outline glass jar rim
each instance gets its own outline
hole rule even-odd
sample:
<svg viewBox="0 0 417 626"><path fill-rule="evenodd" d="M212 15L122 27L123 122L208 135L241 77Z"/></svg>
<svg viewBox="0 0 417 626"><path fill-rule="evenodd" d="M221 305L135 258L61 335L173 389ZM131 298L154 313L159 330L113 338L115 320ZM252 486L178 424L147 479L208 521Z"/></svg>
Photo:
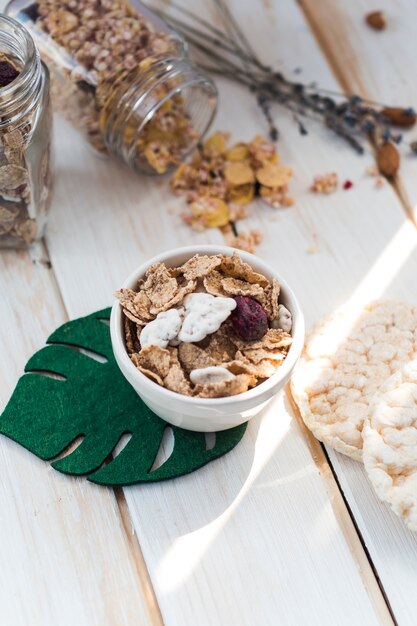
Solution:
<svg viewBox="0 0 417 626"><path fill-rule="evenodd" d="M17 77L8 85L0 88L0 116L4 118L7 114L7 120L0 122L0 127L15 121L34 107L40 96L41 70L42 66L39 53L31 35L25 27L13 18L3 14L0 17L0 41L6 42L9 37L11 47L12 43L17 44L20 55L21 68ZM15 55L19 56L16 50Z"/></svg>

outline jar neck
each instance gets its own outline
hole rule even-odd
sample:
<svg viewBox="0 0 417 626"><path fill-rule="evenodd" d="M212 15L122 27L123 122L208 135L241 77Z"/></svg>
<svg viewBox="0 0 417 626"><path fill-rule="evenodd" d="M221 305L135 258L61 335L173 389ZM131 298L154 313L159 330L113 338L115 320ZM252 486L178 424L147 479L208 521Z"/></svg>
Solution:
<svg viewBox="0 0 417 626"><path fill-rule="evenodd" d="M210 124L216 111L217 99L217 91L213 82L195 66L184 58L169 58L153 64L146 72L135 70L128 73L110 89L102 109L101 118L101 128L108 149L135 170L147 173L155 173L155 168L148 168L149 164L143 156L144 142L149 140L149 122L159 113L158 126L152 129L151 137L159 137L163 144L165 137L174 134L179 138L181 132L188 133L188 141L179 141L184 144L179 148L178 161L194 148ZM183 126L175 122L170 114L173 106L182 110L181 115L186 122Z"/></svg>
<svg viewBox="0 0 417 626"><path fill-rule="evenodd" d="M25 28L11 17L0 15L0 54L15 66L19 74L9 85L0 89L0 129L12 124L16 124L23 118L27 117L37 105L41 97L42 91L43 72L39 54L31 36Z"/></svg>

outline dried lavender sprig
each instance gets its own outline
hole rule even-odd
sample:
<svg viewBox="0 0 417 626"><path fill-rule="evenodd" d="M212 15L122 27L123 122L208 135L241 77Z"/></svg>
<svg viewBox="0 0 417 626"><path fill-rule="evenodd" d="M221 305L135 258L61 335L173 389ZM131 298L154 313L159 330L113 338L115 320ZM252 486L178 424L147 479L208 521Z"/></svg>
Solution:
<svg viewBox="0 0 417 626"><path fill-rule="evenodd" d="M325 89L315 89L311 86L289 81L280 73L261 63L242 31L223 0L213 0L223 18L227 33L217 28L199 16L175 3L171 3L171 8L176 9L194 22L202 25L205 31L163 11L159 11L160 15L173 24L203 56L206 61L199 64L216 74L233 80L247 87L256 95L258 103L269 125L271 137L276 138L278 133L273 123L270 106L277 103L291 111L301 133L306 135L306 130L297 115L319 118L329 128L358 152L363 152L363 148L357 137L368 138L381 137L383 141L392 140L399 142L402 135L392 136L389 127L389 121L373 108L365 105L382 106L384 105L354 96L347 99L343 94ZM344 99L338 105L329 95Z"/></svg>

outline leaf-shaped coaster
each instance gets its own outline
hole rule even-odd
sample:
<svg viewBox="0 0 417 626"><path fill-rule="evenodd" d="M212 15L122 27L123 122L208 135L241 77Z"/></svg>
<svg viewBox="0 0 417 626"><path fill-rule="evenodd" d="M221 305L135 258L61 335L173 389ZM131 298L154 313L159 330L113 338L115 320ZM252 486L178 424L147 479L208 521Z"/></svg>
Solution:
<svg viewBox="0 0 417 626"><path fill-rule="evenodd" d="M157 481L176 477L193 471L228 452L238 444L246 429L246 424L217 433L214 447L208 450L204 433L192 432L173 426L174 446L171 456L157 469L151 470L159 450L167 423L155 415L142 401L120 372L113 355L108 324L110 313L109 308L64 324L49 337L46 347L35 353L28 363L0 420L0 432L19 443L42 459L51 460L59 455L82 435L83 440L74 451L52 463L53 468L68 474L87 474L93 482L110 485L126 485L141 482ZM131 439L119 454L105 466L101 468L124 433L131 433Z"/></svg>

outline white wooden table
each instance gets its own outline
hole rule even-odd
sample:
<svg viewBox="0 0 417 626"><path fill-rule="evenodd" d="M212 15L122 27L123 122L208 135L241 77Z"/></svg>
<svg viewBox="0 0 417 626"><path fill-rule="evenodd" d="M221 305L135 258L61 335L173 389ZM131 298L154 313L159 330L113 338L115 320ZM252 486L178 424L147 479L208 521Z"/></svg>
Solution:
<svg viewBox="0 0 417 626"><path fill-rule="evenodd" d="M362 467L316 442L304 428L285 393L258 419L253 420L236 450L191 475L169 482L111 490L59 474L15 443L0 437L0 623L5 626L132 626L298 626L415 625L417 621L417 538L375 497ZM56 190L46 240L29 252L5 252L0 255L0 402L3 409L28 357L43 345L48 334L64 321L109 305L114 290L132 269L153 254L178 245L224 241L217 229L196 234L180 222L181 201L168 194L166 180L140 178L111 161L95 159L81 138L61 120L56 119ZM359 301L384 296L417 301L417 233L413 215L417 210L417 159L404 158L398 181L377 191L363 170L374 162L370 151L362 159L316 125L307 137L301 137L289 116L279 111L276 116L282 137L278 146L284 162L294 167L294 208L275 211L259 204L240 228L259 228L265 236L258 254L277 267L297 291L309 325L322 315L351 298ZM374 7L364 0L234 1L230 3L252 43L264 59L291 76L297 66L302 68L301 81L317 80L321 86L355 92L392 104L417 105L417 21L414 0L379 1ZM227 82L219 81L220 107L214 128L230 130L236 142L265 131L264 122L250 95ZM354 183L353 189L325 197L307 191L313 176L332 170ZM386 8L390 25L384 33L371 32L362 19L367 10ZM202 12L210 7L201 0Z"/></svg>

